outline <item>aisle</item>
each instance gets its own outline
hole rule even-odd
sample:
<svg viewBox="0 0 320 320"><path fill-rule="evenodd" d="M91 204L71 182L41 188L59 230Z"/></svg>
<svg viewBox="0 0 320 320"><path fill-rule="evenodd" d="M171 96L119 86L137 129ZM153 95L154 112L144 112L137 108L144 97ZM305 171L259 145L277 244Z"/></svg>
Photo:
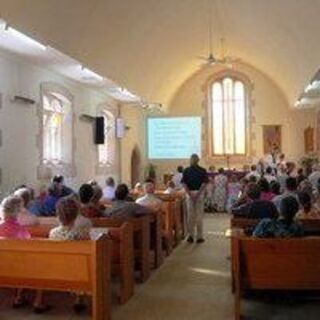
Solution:
<svg viewBox="0 0 320 320"><path fill-rule="evenodd" d="M233 311L233 297L230 290L230 263L226 256L230 253L229 242L224 236L224 231L229 224L229 217L225 215L214 216L210 215L205 218L205 233L206 241L203 245L182 243L166 261L162 267L157 271L145 285L138 286L136 294L126 305L114 310L113 320L200 320L225 319L232 319Z"/></svg>

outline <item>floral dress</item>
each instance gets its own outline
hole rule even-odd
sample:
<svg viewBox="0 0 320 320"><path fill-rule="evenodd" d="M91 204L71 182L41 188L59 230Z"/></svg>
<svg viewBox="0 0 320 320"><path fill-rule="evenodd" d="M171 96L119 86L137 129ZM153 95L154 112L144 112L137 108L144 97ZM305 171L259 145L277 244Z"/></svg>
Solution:
<svg viewBox="0 0 320 320"><path fill-rule="evenodd" d="M224 212L225 210L226 203L227 199L227 189L228 179L225 175L221 174L218 174L214 179L214 203L218 212Z"/></svg>
<svg viewBox="0 0 320 320"><path fill-rule="evenodd" d="M232 207L237 201L242 188L240 183L238 182L230 182L228 185L228 198L226 208L228 212L230 212Z"/></svg>

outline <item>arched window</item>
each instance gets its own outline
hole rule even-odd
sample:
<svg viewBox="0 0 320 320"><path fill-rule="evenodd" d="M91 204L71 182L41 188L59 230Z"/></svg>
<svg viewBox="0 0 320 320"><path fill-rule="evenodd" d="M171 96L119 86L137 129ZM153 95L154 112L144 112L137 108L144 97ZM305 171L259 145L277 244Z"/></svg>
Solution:
<svg viewBox="0 0 320 320"><path fill-rule="evenodd" d="M38 175L39 179L48 179L53 175L59 173L68 177L75 176L76 172L74 154L74 125L73 102L73 97L68 90L58 84L47 82L41 84L41 103L38 110L39 120L39 130L38 143L40 154L40 164L38 168Z"/></svg>
<svg viewBox="0 0 320 320"><path fill-rule="evenodd" d="M68 141L71 139L72 129L71 102L64 96L58 93L52 92L48 92L43 95L43 162L55 163L68 162L68 160L70 153Z"/></svg>
<svg viewBox="0 0 320 320"><path fill-rule="evenodd" d="M104 128L105 140L104 144L98 146L98 158L99 166L110 166L114 164L115 156L115 119L114 115L110 112L104 109L101 113L104 118Z"/></svg>
<svg viewBox="0 0 320 320"><path fill-rule="evenodd" d="M210 122L211 146L211 152L213 156L224 156L237 155L244 156L247 152L246 140L247 130L247 96L246 87L243 82L235 78L229 77L225 77L212 83L210 90L211 96L209 108Z"/></svg>

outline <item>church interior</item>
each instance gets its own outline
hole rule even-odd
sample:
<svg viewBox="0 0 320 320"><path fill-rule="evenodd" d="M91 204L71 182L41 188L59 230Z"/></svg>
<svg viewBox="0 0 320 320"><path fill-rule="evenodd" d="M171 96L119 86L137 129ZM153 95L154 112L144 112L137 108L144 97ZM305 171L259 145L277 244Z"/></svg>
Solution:
<svg viewBox="0 0 320 320"><path fill-rule="evenodd" d="M49 319L138 320L222 320L237 319L282 320L319 319L320 301L320 40L318 36L320 0L121 0L31 0L0 0L0 319L21 320Z"/></svg>

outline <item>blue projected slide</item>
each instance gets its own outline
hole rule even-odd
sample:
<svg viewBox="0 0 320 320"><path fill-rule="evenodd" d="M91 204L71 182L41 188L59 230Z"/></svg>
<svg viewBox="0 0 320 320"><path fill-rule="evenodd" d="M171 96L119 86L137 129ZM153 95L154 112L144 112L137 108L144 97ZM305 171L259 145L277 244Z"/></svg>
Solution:
<svg viewBox="0 0 320 320"><path fill-rule="evenodd" d="M148 159L188 159L192 153L197 153L200 157L201 153L201 117L170 117L166 118L148 118Z"/></svg>

